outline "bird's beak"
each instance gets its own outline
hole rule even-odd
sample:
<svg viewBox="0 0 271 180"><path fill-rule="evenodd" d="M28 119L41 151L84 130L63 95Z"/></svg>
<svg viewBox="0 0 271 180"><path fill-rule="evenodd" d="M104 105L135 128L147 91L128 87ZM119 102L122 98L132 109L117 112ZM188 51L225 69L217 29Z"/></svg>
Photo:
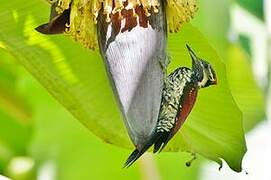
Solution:
<svg viewBox="0 0 271 180"><path fill-rule="evenodd" d="M189 45L186 44L186 46L188 50L192 60L192 63L193 65L197 63L198 59L196 55Z"/></svg>

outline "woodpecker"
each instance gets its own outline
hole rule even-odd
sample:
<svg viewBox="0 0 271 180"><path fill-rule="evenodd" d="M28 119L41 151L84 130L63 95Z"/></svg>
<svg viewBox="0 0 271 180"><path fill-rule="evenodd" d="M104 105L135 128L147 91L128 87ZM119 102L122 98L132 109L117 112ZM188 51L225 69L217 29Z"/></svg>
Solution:
<svg viewBox="0 0 271 180"><path fill-rule="evenodd" d="M161 102L160 109L156 126L153 131L149 138L144 145L135 149L129 157L123 167L129 167L154 144L153 153L160 152L162 151L169 141L178 131L190 113L196 101L197 95L199 89L207 87L211 85L216 85L217 83L216 73L210 64L206 61L198 57L188 45L186 45L192 60L192 70L186 67L182 67L178 68L168 76L165 79Z"/></svg>

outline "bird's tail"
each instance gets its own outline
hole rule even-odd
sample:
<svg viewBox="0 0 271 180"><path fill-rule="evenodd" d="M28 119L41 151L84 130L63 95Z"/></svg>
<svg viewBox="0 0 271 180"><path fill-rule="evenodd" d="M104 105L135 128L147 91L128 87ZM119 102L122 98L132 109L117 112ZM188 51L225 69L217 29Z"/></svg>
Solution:
<svg viewBox="0 0 271 180"><path fill-rule="evenodd" d="M128 158L124 165L124 167L129 167L139 158L154 144L155 144L154 151L153 151L154 153L158 151L163 143L166 142L168 135L168 133L164 133L160 132L159 133L155 132L150 138L144 146L139 150L140 149L135 149Z"/></svg>

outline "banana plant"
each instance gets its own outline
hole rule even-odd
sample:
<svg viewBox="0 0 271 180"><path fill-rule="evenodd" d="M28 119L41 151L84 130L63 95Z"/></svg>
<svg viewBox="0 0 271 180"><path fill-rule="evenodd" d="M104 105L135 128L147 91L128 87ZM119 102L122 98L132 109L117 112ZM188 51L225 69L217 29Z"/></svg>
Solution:
<svg viewBox="0 0 271 180"><path fill-rule="evenodd" d="M119 96L127 96L123 94L119 95L118 89L122 84L116 85L111 65L106 65L107 73L103 65L112 61L107 57L115 52L109 49L117 41L119 36L106 48L106 44L100 41L101 32L97 32L98 27L101 27L100 20L108 23L112 29L113 24L108 22L107 8L105 12L95 6L99 10L104 12L93 16L93 8L89 9L87 2L98 2L98 6L101 1L82 1L76 0L72 1L60 1L55 4L57 15L52 14L49 22L37 29L46 33L46 27L54 27L51 22L62 25L56 33L63 33L69 35L89 49L99 48L102 55L102 59L98 52L84 49L78 44L63 36L44 36L35 32L34 28L46 20L46 13L41 12L40 9L45 9L49 7L38 1L26 1L16 0L12 2L15 8L11 9L11 3L2 3L1 8L1 18L5 19L0 30L0 36L2 43L35 78L63 105L81 122L92 132L108 143L128 148L132 148L122 121L121 108L126 122L131 122L133 116L126 114L124 109L125 105ZM170 1L166 4L162 3L158 6L151 6L150 10L144 8L144 15L152 22L154 12L165 19L160 22L164 27L161 31L165 33L160 40L156 38L151 47L161 47L160 51L151 53L165 53L165 47L172 58L168 68L168 72L180 66L190 66L190 61L185 48L185 44L190 44L199 55L207 59L216 70L219 84L216 88L203 90L200 95L193 111L182 128L167 146L166 151L183 151L202 155L221 164L223 158L234 171L241 171L242 158L246 151L241 112L233 99L227 82L225 66L213 48L198 30L189 24L183 25L198 10L193 1L176 1L180 8ZM157 83L162 82L167 63L158 63L151 58L149 62L154 63L154 70L158 70L158 77L150 77ZM138 129L136 125L129 130L134 145L138 144L133 134L134 129ZM155 42L165 40L168 36L168 45L158 46ZM159 96L162 87L153 90L153 94ZM62 14L71 11L67 19L63 18ZM152 111L142 110L147 113L141 115L148 117ZM123 34L134 33L129 28ZM115 91L116 101L111 91L112 86ZM143 98L145 93L151 93L148 89L142 94ZM167 31L176 33L167 36ZM146 102L156 104L158 100L151 102ZM181 9L187 6L187 11ZM150 29L152 23L147 23ZM154 36L160 32L153 32ZM142 84L148 88L147 83ZM135 77L132 82L137 82ZM150 47L143 49L147 51ZM106 77L108 73L111 78ZM119 16L116 9L116 16ZM29 11L25 11L28 7Z"/></svg>

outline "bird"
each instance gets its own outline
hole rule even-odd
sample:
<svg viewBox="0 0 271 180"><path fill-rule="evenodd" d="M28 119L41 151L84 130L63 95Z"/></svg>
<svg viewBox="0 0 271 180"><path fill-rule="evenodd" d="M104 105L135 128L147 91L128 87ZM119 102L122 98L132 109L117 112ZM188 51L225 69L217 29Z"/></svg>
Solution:
<svg viewBox="0 0 271 180"><path fill-rule="evenodd" d="M217 84L217 77L215 72L211 64L204 60L198 57L189 45L186 45L189 53L192 60L192 68L180 67L175 70L165 78L164 85L162 93L161 103L157 121L154 129L145 144L135 149L128 158L123 167L129 167L139 158L152 146L154 146L153 153L160 152L164 149L167 144L178 131L181 127L190 113L195 103L199 89L208 87Z"/></svg>

